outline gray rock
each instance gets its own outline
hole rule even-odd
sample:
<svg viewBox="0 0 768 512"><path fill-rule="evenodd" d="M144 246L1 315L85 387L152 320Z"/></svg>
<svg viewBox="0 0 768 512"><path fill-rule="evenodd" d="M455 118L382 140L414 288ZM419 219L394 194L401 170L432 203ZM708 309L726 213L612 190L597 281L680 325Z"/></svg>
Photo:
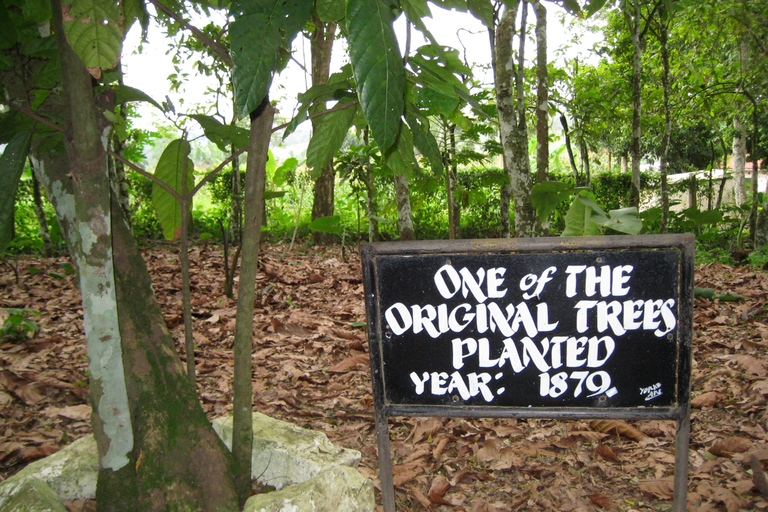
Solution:
<svg viewBox="0 0 768 512"><path fill-rule="evenodd" d="M340 447L331 443L325 434L309 430L254 412L253 423L252 477L259 483L279 490L288 485L304 482L333 467L340 466L357 467L361 459L360 452ZM213 428L231 450L232 434L232 416L226 416L213 421Z"/></svg>
<svg viewBox="0 0 768 512"><path fill-rule="evenodd" d="M252 463L252 474L259 484L280 490L255 496L258 508L245 508L249 510L269 512L319 512L374 511L373 484L355 469L360 462L361 454L357 451L339 447L331 443L325 434L309 430L253 412L254 435ZM64 512L62 501L85 500L95 498L98 469L98 455L94 436L85 436L52 455L32 463L15 475L0 483L0 512ZM227 445L231 448L232 430L232 417L214 419L213 428Z"/></svg>
<svg viewBox="0 0 768 512"><path fill-rule="evenodd" d="M243 512L373 512L375 507L374 491L371 480L364 478L357 470L344 466L338 466L321 473L315 477L303 483L291 485L279 491L252 496L246 503Z"/></svg>
<svg viewBox="0 0 768 512"><path fill-rule="evenodd" d="M98 470L98 459L96 443L93 436L86 436L72 443L56 453L45 458L31 463L22 470L0 484L0 507L11 497L16 495L21 487L27 482L37 480L45 482L62 501L69 501L81 499L92 499L95 495Z"/></svg>
<svg viewBox="0 0 768 512"><path fill-rule="evenodd" d="M14 497L7 501L4 506L0 507L0 512L67 512L60 498L46 483L41 480L30 478L21 483L17 489Z"/></svg>

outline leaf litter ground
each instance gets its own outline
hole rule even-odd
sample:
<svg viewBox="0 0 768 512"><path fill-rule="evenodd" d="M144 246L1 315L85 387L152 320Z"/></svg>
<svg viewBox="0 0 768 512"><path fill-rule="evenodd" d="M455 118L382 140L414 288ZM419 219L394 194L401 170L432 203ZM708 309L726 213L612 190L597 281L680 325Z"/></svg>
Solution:
<svg viewBox="0 0 768 512"><path fill-rule="evenodd" d="M529 510L588 511L642 511L671 509L675 424L667 421L577 421L398 417L389 419L398 511L420 510L486 512ZM363 452L360 471L378 486L376 446L359 254L336 247L320 247L289 252L284 245L263 247L257 283L253 361L254 410L327 434L334 443ZM768 399L768 273L710 263L696 269L696 286L714 288L718 294L733 293L747 298L738 302L696 299L694 318L693 406L690 460L689 510L731 512L768 509L763 465L768 459L768 431L765 410ZM90 432L86 358L80 297L72 276L65 273L67 258L25 258L18 260L19 282L6 266L0 275L0 315L7 315L9 307L37 310L40 330L32 339L0 341L0 479L7 478L25 465ZM193 311L200 401L211 418L231 412L235 302L223 296L223 259L218 247L197 247L191 255L193 282ZM180 275L176 250L156 246L144 252L166 320L177 340L183 340ZM70 504L70 510L81 510L84 504Z"/></svg>

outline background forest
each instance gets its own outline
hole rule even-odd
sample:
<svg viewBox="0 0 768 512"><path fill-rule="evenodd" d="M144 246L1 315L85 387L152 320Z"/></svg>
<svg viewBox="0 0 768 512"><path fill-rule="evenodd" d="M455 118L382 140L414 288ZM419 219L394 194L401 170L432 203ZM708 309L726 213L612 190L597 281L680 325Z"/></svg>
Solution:
<svg viewBox="0 0 768 512"><path fill-rule="evenodd" d="M464 10L477 30L486 30L486 48L453 48L437 42L447 38L444 29L429 31L430 14L404 1L396 28L404 55L406 112L417 124L400 137L417 137L403 155L383 154L357 102L346 31L318 14L302 28L294 47L311 48L308 63L303 52L282 54L276 68L289 67L275 78L280 108L271 143L263 232L269 241L341 241L500 237L514 232L516 208L535 210L540 221L525 234L582 234L609 230L611 211L621 220L619 232L697 232L701 257L738 262L766 243L760 216L766 200L752 170L761 164L765 152L766 14L761 2L718 2L716 8L700 2L591 2L583 12L571 3L525 3L511 26L514 104L519 131L515 151L505 157L497 103L501 83L493 84L492 62L503 3L447 1L428 4L432 10ZM172 13L152 12L153 32L163 36L142 41L141 52L167 52L175 68L168 70L171 92L183 93L178 105L140 93L145 75L121 75L119 66L103 74L103 87L124 97L113 113L112 169L114 186L140 240L173 239L181 223L170 200L146 174L151 173L180 190L180 168L170 161L178 141L190 141L191 183L210 180L194 198L190 234L200 240L221 242L225 236L237 246L241 231L244 172L243 157L218 165L242 148L248 130L233 109L233 68L215 50L229 46L228 17L205 3L191 3ZM3 210L15 220L2 241L8 252L63 250L63 241L53 209L46 201L27 161L13 210ZM548 45L547 35L567 29L572 34L599 33L594 47L556 39L558 46ZM531 178L519 200L510 199L510 173ZM295 98L296 81L315 84ZM573 219L586 208L591 215L566 223L570 207ZM2 173L7 188L13 185L13 173ZM767 256L760 252L751 258L761 264ZM45 70L52 85L56 70ZM195 35L198 29L213 45Z"/></svg>
<svg viewBox="0 0 768 512"><path fill-rule="evenodd" d="M768 76L768 5L758 0L502 0L206 0L187 2L152 0L0 0L0 85L4 93L0 118L0 253L17 276L20 253L69 252L82 297L93 430L100 454L98 510L238 510L249 496L255 284L260 245L263 241L347 245L367 240L695 232L700 260L768 262L768 204L758 171L765 156ZM231 452L218 440L198 399L190 288L190 246L199 242L205 252L212 242L222 242L226 296L233 299L238 256L240 260L234 333L233 444ZM156 297L145 260L137 245L162 240L179 241L184 345L177 350ZM438 10L458 11L485 35L487 66L475 65L464 45L443 43ZM141 32L141 51L169 51L173 67L147 66L122 73L125 35L131 30ZM599 30L598 44L579 58L548 41L564 25L578 33ZM156 74L168 74L171 85L165 98L149 96L142 85ZM281 142L310 125L307 144L290 155ZM162 122L146 124L147 111L161 112ZM302 44L310 48L308 62L295 51ZM303 70L305 80L285 70L290 65ZM183 100L171 100L172 91L181 91ZM12 316L22 322L27 311Z"/></svg>

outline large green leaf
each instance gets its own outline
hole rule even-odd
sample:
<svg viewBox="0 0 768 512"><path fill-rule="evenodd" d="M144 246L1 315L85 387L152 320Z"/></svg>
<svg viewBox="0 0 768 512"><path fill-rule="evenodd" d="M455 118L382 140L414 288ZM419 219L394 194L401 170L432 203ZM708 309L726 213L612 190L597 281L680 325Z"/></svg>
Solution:
<svg viewBox="0 0 768 512"><path fill-rule="evenodd" d="M357 110L354 106L326 113L316 119L316 126L306 151L307 166L315 170L324 168L331 160L341 146L353 122Z"/></svg>
<svg viewBox="0 0 768 512"><path fill-rule="evenodd" d="M315 8L318 15L323 22L337 22L344 18L345 14L346 6L345 0L315 0Z"/></svg>
<svg viewBox="0 0 768 512"><path fill-rule="evenodd" d="M22 5L22 10L25 19L36 24L42 23L50 19L52 14L51 7L51 2L47 0L25 0Z"/></svg>
<svg viewBox="0 0 768 512"><path fill-rule="evenodd" d="M599 234L599 226L593 219L593 213L598 209L599 213L603 213L589 196L595 197L591 193L583 191L576 196L565 216L565 229L560 236L593 236Z"/></svg>
<svg viewBox="0 0 768 512"><path fill-rule="evenodd" d="M115 104L124 104L130 102L146 102L156 107L162 111L163 109L161 105L147 94L140 90L132 87L120 84L117 84L112 87L115 93Z"/></svg>
<svg viewBox="0 0 768 512"><path fill-rule="evenodd" d="M201 114L194 114L189 116L196 120L203 129L206 137L217 146L220 150L225 152L229 150L228 145L232 144L239 149L244 147L248 144L249 133L246 129L235 125L227 124L223 124L214 117Z"/></svg>
<svg viewBox="0 0 768 512"><path fill-rule="evenodd" d="M643 224L638 215L638 211L636 207L630 207L609 211L608 216L593 215L593 220L601 226L610 228L616 231L632 235L638 235L642 229Z"/></svg>
<svg viewBox="0 0 768 512"><path fill-rule="evenodd" d="M555 209L561 203L575 193L577 189L568 183L556 181L547 181L534 185L531 196L531 201L538 214L541 221L544 222Z"/></svg>
<svg viewBox="0 0 768 512"><path fill-rule="evenodd" d="M353 67L358 89L358 93L364 114L371 128L371 133L383 152L396 142L404 107L405 72L396 37L392 26L393 13L389 5L383 0L349 0L347 7L347 22L350 57Z"/></svg>
<svg viewBox="0 0 768 512"><path fill-rule="evenodd" d="M494 7L490 0L467 0L467 6L472 15L483 23L486 27L493 28L494 22Z"/></svg>
<svg viewBox="0 0 768 512"><path fill-rule="evenodd" d="M409 178L413 172L413 168L416 163L413 148L414 147L413 136L410 130L407 126L403 126L395 143L389 150L384 153L384 164L396 175L404 175Z"/></svg>
<svg viewBox="0 0 768 512"><path fill-rule="evenodd" d="M157 164L155 176L182 197L183 178L186 173L186 189L189 194L194 186L194 179L193 175L194 165L189 157L190 151L190 143L180 138L169 143L163 152ZM153 182L152 199L164 236L168 240L174 240L180 237L182 216L181 206L174 196L157 184Z"/></svg>
<svg viewBox="0 0 768 512"><path fill-rule="evenodd" d="M422 155L426 157L429 162L433 172L436 174L442 173L443 167L442 155L434 136L429 129L429 121L425 118L419 117L413 108L406 108L406 119L413 135L414 145Z"/></svg>
<svg viewBox="0 0 768 512"><path fill-rule="evenodd" d="M6 146L0 159L0 188L3 192L0 196L0 255L4 252L11 240L13 231L14 209L16 192L29 150L32 131L26 130L16 133Z"/></svg>
<svg viewBox="0 0 768 512"><path fill-rule="evenodd" d="M68 41L75 52L83 61L87 68L109 69L115 66L119 59L122 47L123 38L122 15L119 2L115 0L72 0L64 5L65 14L64 21L65 31Z"/></svg>
<svg viewBox="0 0 768 512"><path fill-rule="evenodd" d="M303 27L310 18L313 5L312 0L234 0L230 12L234 19L230 27L230 32L233 66L233 77L238 116L242 118L254 111L267 95L274 75L278 68L281 56L289 47L295 36Z"/></svg>

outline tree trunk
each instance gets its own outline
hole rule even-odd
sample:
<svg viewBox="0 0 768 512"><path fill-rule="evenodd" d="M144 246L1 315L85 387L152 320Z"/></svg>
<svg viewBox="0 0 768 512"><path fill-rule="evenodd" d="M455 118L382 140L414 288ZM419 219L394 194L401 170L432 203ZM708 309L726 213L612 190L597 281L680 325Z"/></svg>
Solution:
<svg viewBox="0 0 768 512"><path fill-rule="evenodd" d="M456 151L456 138L455 136L456 124L450 124L448 131L449 138L448 143L449 144L448 151L449 156L446 167L446 180L447 200L449 219L449 239L455 239L460 238L460 208L459 203L456 197L457 169L455 161Z"/></svg>
<svg viewBox="0 0 768 512"><path fill-rule="evenodd" d="M768 245L768 201L763 206L757 217L754 241L754 250L758 250L767 245ZM758 172L756 168L754 172Z"/></svg>
<svg viewBox="0 0 768 512"><path fill-rule="evenodd" d="M233 160L231 165L232 169L230 188L232 199L232 208L228 230L231 244L239 246L241 242L243 227L243 189L240 172L240 159L238 157ZM237 107L233 102L233 114L232 124L235 125L237 120ZM233 154L238 150L234 144L230 146L230 150ZM237 258L233 263L233 277L234 275L234 268L237 264Z"/></svg>
<svg viewBox="0 0 768 512"><path fill-rule="evenodd" d="M582 174L583 174L586 186L590 186L591 182L590 165L588 147L584 138L582 134L579 141L579 146L583 170Z"/></svg>
<svg viewBox="0 0 768 512"><path fill-rule="evenodd" d="M496 79L496 95L505 170L509 174L512 198L514 202L515 234L518 237L535 236L541 234L541 225L531 202L532 180L528 155L528 142L525 109L524 84L524 51L527 4L526 0L521 0L512 8L506 9L496 30L495 55ZM516 62L512 46L512 39L516 32L515 27L517 12L522 4L522 10L518 57Z"/></svg>
<svg viewBox="0 0 768 512"><path fill-rule="evenodd" d="M51 241L49 228L46 216L40 187L40 183L33 171L32 175L33 195L34 210L38 221L39 227L38 233L43 243L43 252L44 256L49 256L51 253Z"/></svg>
<svg viewBox="0 0 768 512"><path fill-rule="evenodd" d="M379 225L377 217L378 215L378 208L376 200L376 195L375 178L373 173L369 155L366 151L365 158L365 172L366 200L366 207L368 222L368 241L372 243L380 241ZM370 144L369 135L369 127L365 126L363 134L364 144L367 148Z"/></svg>
<svg viewBox="0 0 768 512"><path fill-rule="evenodd" d="M746 141L747 137L746 132L746 124L741 121L738 117L734 117L734 128L735 130L732 147L733 156L732 160L734 196L736 204L741 205L747 201L745 172L746 162Z"/></svg>
<svg viewBox="0 0 768 512"><path fill-rule="evenodd" d="M581 186L577 164L576 166L575 158L572 146L571 138L569 129L567 119L562 113L560 116L560 121L563 128L563 132L565 137L565 143L570 165L573 173L574 181L575 186Z"/></svg>
<svg viewBox="0 0 768 512"><path fill-rule="evenodd" d="M536 111L537 117L537 163L536 182L540 183L547 180L548 174L549 148L548 144L549 132L548 79L547 54L547 10L541 1L537 0L534 4L537 21L536 31L537 53L537 107Z"/></svg>
<svg viewBox="0 0 768 512"><path fill-rule="evenodd" d="M631 1L628 8L631 12L625 11L625 18L629 26L633 50L632 97L632 127L630 153L631 157L631 175L630 206L640 207L640 175L641 151L640 145L641 139L641 127L642 105L641 101L642 77L642 62L643 54L641 28L641 8L639 0Z"/></svg>
<svg viewBox="0 0 768 512"><path fill-rule="evenodd" d="M662 139L660 165L661 195L661 207L662 211L661 222L661 233L666 233L668 229L669 219L669 199L667 179L668 167L668 153L672 128L672 123L670 101L670 67L668 45L668 20L659 24L659 30L658 37L660 45L663 68L662 75L662 84L664 111L664 130ZM672 16L668 12L666 16Z"/></svg>
<svg viewBox="0 0 768 512"><path fill-rule="evenodd" d="M266 166L273 119L275 110L266 97L260 107L252 114L245 181L244 222L242 245L242 259L237 304L234 350L234 368L233 433L232 450L238 469L236 480L238 496L242 507L250 494L252 447L253 436L252 421L252 375L253 327L256 273L260 248L260 239L266 179Z"/></svg>
<svg viewBox="0 0 768 512"><path fill-rule="evenodd" d="M336 28L336 23L331 22L325 23L313 13L312 18L314 29L310 37L311 51L312 86L326 84L329 78L332 49ZM312 220L322 217L331 217L334 213L335 172L331 161L327 166L323 168L320 175L314 183L314 197L312 213ZM333 234L314 231L312 237L317 244L332 243L334 239ZM313 131L317 129L317 121L313 118L312 123ZM325 102L314 107L321 110L325 109Z"/></svg>
<svg viewBox="0 0 768 512"><path fill-rule="evenodd" d="M629 171L628 159L628 155L626 154L622 154L620 158L620 172L624 174L628 173Z"/></svg>
<svg viewBox="0 0 768 512"><path fill-rule="evenodd" d="M412 221L412 215L407 177L403 174L399 174L394 176L395 184L396 201L398 212L398 224L401 240L411 240L415 239L415 234Z"/></svg>
<svg viewBox="0 0 768 512"><path fill-rule="evenodd" d="M42 181L63 223L76 228L67 230L70 249L79 269L89 363L93 429L99 452L97 503L100 512L132 510L153 511L170 510L233 511L238 509L233 480L234 466L231 456L213 431L184 372L153 294L149 276L121 208L113 199L108 178L106 149L102 144L102 135L109 134L104 118L95 106L91 79L82 62L72 51L64 36L61 2L54 0L52 5L61 63L64 98L69 106L69 121L66 131L67 165L47 166Z"/></svg>

